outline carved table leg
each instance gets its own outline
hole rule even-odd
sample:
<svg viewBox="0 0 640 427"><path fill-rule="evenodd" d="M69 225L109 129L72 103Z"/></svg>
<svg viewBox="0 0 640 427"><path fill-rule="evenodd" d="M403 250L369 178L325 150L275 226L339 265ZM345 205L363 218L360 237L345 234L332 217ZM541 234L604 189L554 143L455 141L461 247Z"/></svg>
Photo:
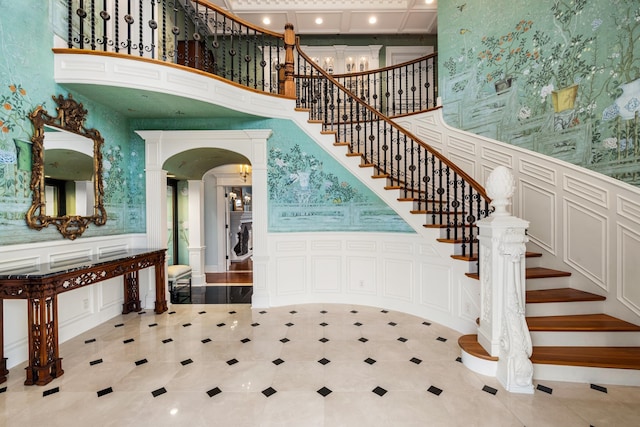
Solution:
<svg viewBox="0 0 640 427"><path fill-rule="evenodd" d="M27 376L24 385L45 385L63 374L61 363L63 359L59 358L58 335L57 295L38 298L29 298L28 303L29 353L29 364L26 369Z"/></svg>
<svg viewBox="0 0 640 427"><path fill-rule="evenodd" d="M0 383L4 383L7 379L6 375L7 376L9 372L6 368L6 364L7 358L4 357L4 347L3 324L3 300L4 299L0 298Z"/></svg>
<svg viewBox="0 0 640 427"><path fill-rule="evenodd" d="M122 314L127 314L134 311L138 313L141 309L141 302L139 296L139 279L138 270L133 272L127 273L124 276L124 299L123 310Z"/></svg>
<svg viewBox="0 0 640 427"><path fill-rule="evenodd" d="M165 272L164 253L161 258L161 262L155 265L156 296L155 307L155 313L160 314L168 310L166 298L166 289Z"/></svg>

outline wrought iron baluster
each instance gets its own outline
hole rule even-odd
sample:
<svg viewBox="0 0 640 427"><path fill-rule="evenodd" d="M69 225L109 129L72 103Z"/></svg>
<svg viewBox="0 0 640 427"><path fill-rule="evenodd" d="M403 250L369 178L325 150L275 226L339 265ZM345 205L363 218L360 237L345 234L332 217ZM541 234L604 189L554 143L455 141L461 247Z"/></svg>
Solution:
<svg viewBox="0 0 640 427"><path fill-rule="evenodd" d="M138 18L139 34L139 43L138 47L139 51L139 55L142 57L144 53L144 42L143 35L144 37L143 16L143 3L141 0L139 3L139 14Z"/></svg>

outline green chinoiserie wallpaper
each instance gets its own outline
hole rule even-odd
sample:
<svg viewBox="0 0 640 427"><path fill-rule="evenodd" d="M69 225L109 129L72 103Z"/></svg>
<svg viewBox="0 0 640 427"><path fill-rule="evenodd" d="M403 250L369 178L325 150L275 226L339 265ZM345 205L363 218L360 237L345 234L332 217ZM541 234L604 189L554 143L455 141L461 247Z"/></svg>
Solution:
<svg viewBox="0 0 640 427"><path fill-rule="evenodd" d="M542 0L538 1L510 0L458 0L439 3L439 58L440 88L446 121L453 126L577 164L634 185L640 185L640 148L638 144L640 104L640 3L636 0Z"/></svg>

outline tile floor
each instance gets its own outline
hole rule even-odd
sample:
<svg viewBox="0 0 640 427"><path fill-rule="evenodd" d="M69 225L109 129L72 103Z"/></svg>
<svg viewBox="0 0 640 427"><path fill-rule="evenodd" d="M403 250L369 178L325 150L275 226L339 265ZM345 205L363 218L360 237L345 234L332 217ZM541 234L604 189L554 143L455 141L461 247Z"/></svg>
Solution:
<svg viewBox="0 0 640 427"><path fill-rule="evenodd" d="M246 304L173 305L169 312L156 316L151 310L117 317L60 345L65 374L45 386L23 386L25 363L11 369L8 381L0 386L0 426L232 426L360 427L379 426L636 426L640 425L640 388L537 381L534 395L518 395L505 392L495 379L475 374L459 363L458 332L420 318L379 308L330 304L314 304L254 310Z"/></svg>

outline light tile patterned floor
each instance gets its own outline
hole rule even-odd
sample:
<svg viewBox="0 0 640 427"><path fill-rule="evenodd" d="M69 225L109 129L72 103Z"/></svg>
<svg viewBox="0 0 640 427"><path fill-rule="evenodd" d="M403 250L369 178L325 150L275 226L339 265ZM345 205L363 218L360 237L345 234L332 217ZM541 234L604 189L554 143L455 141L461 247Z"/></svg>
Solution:
<svg viewBox="0 0 640 427"><path fill-rule="evenodd" d="M156 315L151 312L119 316L61 345L64 375L43 387L23 386L25 363L11 369L8 382L0 385L0 425L5 426L206 426L294 426L298 427L421 426L640 426L640 388L554 382L537 383L534 395L507 394L495 379L470 372L459 362L458 333L415 316L371 307L330 304L315 304L253 310L247 305L173 305L169 313Z"/></svg>

